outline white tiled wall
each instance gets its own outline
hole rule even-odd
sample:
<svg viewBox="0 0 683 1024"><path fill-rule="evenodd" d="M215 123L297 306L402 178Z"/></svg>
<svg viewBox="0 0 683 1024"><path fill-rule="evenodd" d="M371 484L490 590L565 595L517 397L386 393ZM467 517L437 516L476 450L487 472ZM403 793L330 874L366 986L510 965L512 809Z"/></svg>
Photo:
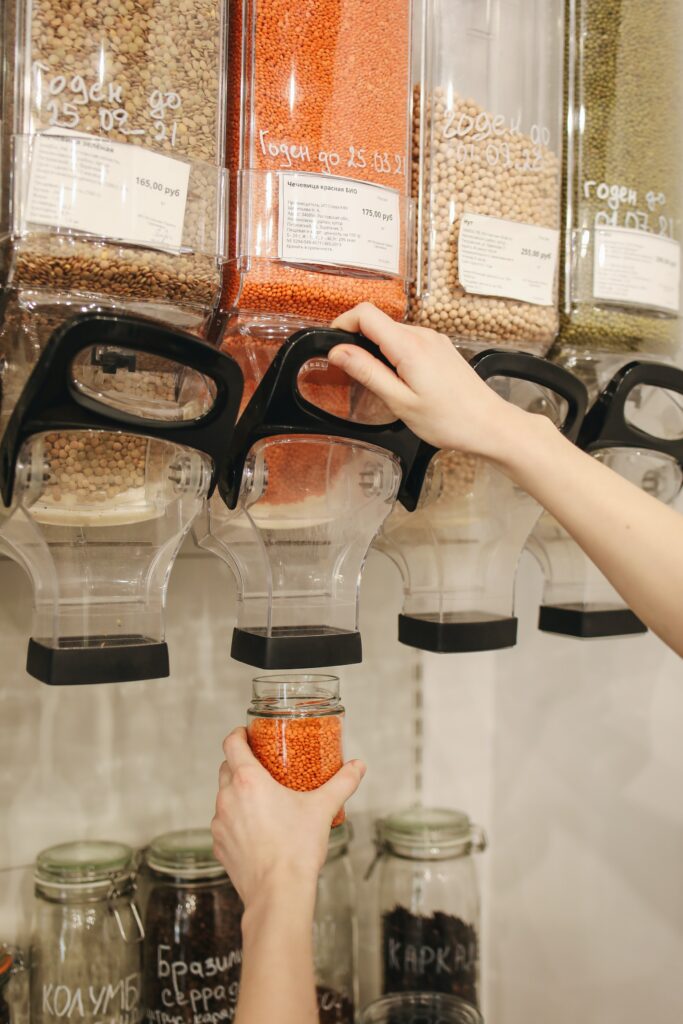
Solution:
<svg viewBox="0 0 683 1024"><path fill-rule="evenodd" d="M680 661L652 636L587 642L544 635L535 629L542 584L534 563L524 556L518 586L520 645L508 652L426 660L424 678L426 756L424 799L439 802L452 800L488 826L492 846L482 860L485 901L486 1020L491 1024L673 1024L683 1019L683 799L683 670Z"/></svg>

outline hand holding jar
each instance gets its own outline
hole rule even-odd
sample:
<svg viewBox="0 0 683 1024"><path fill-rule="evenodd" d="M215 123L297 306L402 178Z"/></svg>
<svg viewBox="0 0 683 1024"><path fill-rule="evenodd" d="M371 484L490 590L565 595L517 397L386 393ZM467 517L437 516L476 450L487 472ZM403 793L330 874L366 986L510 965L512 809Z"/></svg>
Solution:
<svg viewBox="0 0 683 1024"><path fill-rule="evenodd" d="M313 896L318 874L326 859L330 825L342 806L355 792L365 772L365 765L359 761L348 762L327 782L312 792L297 792L280 785L257 760L249 746L245 730L241 727L230 734L224 742L225 761L221 766L215 816L212 823L215 856L221 861L247 907L264 888L283 879L285 886L295 880L309 883Z"/></svg>

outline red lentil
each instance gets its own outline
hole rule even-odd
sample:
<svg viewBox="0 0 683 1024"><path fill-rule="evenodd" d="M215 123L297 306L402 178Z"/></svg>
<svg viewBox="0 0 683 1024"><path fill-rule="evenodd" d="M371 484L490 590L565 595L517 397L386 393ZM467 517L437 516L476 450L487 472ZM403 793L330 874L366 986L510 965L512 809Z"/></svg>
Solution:
<svg viewBox="0 0 683 1024"><path fill-rule="evenodd" d="M288 265L275 258L250 259L246 270L244 262L249 253L237 251L238 194L246 179L239 172L271 172L284 169L337 174L394 188L406 195L409 158L408 110L410 95L410 44L411 0L231 0L231 77L228 102L228 121L234 227L230 260L224 280L223 308L298 316L326 322L363 299L372 301L396 318L402 320L406 309L405 282L400 278L377 279L348 272L330 274ZM249 175L249 225L243 225L242 239L252 234L264 210L266 184L263 173ZM306 156L302 158L272 154L264 139ZM243 23L251 29L244 66L239 71ZM242 106L242 83L247 83L245 110Z"/></svg>
<svg viewBox="0 0 683 1024"><path fill-rule="evenodd" d="M293 790L306 791L317 789L331 778L343 766L342 735L343 716L339 714L316 717L264 718L253 718L248 726L249 743L254 754L260 762L279 783ZM346 818L343 807L332 822L333 827L341 825Z"/></svg>

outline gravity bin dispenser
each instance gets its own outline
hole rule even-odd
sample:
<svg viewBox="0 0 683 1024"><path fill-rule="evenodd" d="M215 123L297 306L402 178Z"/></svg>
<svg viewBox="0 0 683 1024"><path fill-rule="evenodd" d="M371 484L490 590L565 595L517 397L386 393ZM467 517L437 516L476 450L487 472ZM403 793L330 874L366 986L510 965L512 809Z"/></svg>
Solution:
<svg viewBox="0 0 683 1024"><path fill-rule="evenodd" d="M229 563L238 581L238 615L232 643L232 658L263 668L307 668L355 663L363 658L358 620L359 589L362 571L371 543L413 468L420 441L401 423L393 420L388 410L379 411L373 398L337 369L328 366L326 356L337 343L357 344L378 355L378 348L361 336L330 329L310 328L297 332L279 351L238 422L226 474L219 479L220 498L215 495L197 533L199 543Z"/></svg>
<svg viewBox="0 0 683 1024"><path fill-rule="evenodd" d="M49 684L114 682L167 676L170 668L163 626L167 583L180 544L213 488L235 424L242 394L242 374L233 360L189 335L133 317L91 313L78 316L55 331L40 356L8 420L0 448L0 483L5 516L0 539L33 580L34 616L27 666L29 674Z"/></svg>
<svg viewBox="0 0 683 1024"><path fill-rule="evenodd" d="M679 496L683 479L683 371L670 365L639 361L633 361L622 367L601 394L586 417L578 442L585 451L648 493L669 505ZM646 627L626 605L612 586L553 517L543 514L527 547L540 564L546 579L538 627L543 631L581 638L611 637L646 632Z"/></svg>
<svg viewBox="0 0 683 1024"><path fill-rule="evenodd" d="M519 557L540 513L540 506L503 474L485 460L453 451L436 451L424 444L414 466L429 464L420 489L412 494L418 505L412 514L398 506L385 524L376 545L397 564L404 582L404 606L399 621L399 642L421 649L441 653L493 650L514 646L517 636L517 619L513 616L515 578ZM576 440L587 403L585 387L571 374L532 355L490 350L472 358L472 367L498 394L525 410L548 417L571 439ZM420 488L420 474L414 471L411 482Z"/></svg>

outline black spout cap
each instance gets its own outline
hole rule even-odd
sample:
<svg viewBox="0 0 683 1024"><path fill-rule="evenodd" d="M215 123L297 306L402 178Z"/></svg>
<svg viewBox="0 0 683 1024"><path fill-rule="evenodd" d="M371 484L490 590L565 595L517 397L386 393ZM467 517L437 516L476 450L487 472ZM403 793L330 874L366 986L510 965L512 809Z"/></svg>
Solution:
<svg viewBox="0 0 683 1024"><path fill-rule="evenodd" d="M648 632L647 627L629 608L588 606L579 604L555 605L545 605L540 607L538 627L540 631L582 639L608 638L644 634Z"/></svg>
<svg viewBox="0 0 683 1024"><path fill-rule="evenodd" d="M360 632L346 631L323 625L312 625L303 627L278 627L268 633L261 629L235 629L233 633L231 653L233 660L266 670L296 670L356 664L362 662L362 644Z"/></svg>
<svg viewBox="0 0 683 1024"><path fill-rule="evenodd" d="M69 686L149 680L168 677L170 672L168 648L165 642L159 642L140 636L61 637L57 647L33 638L29 641L26 672L39 681L52 686Z"/></svg>
<svg viewBox="0 0 683 1024"><path fill-rule="evenodd" d="M76 316L58 328L52 335L34 367L7 425L0 447L0 494L6 507L12 503L16 464L22 444L29 438L41 432L75 430L118 431L175 443L203 452L211 458L214 467L210 494L222 469L240 406L243 388L242 373L234 360L191 335L142 318L96 311ZM101 359L110 348L115 351L105 358L112 373L117 359L115 349L124 349L122 365L131 365L128 353L141 353L155 355L195 371L212 380L215 386L215 397L209 411L194 420L157 420L115 408L80 390L76 385L72 368L75 359L83 351L94 346L100 351Z"/></svg>
<svg viewBox="0 0 683 1024"><path fill-rule="evenodd" d="M310 360L326 358L333 347L342 343L362 348L390 366L378 346L363 336L331 328L307 328L297 332L281 347L237 423L228 459L218 483L220 493L229 508L236 508L245 462L250 450L256 442L268 437L298 435L340 438L376 446L394 454L399 460L402 471L402 482L398 499L410 510L414 509L417 499L412 488L406 488L406 482L416 473L416 461L422 442L399 420L377 425L362 424L334 415L308 401L301 393L298 382L300 372Z"/></svg>
<svg viewBox="0 0 683 1024"><path fill-rule="evenodd" d="M586 416L578 438L578 444L584 451L591 452L613 448L635 448L670 455L683 469L683 438L669 439L658 437L636 427L626 418L626 406L635 389L640 386L663 389L683 396L683 370L672 365L643 361L631 361L621 368L602 392Z"/></svg>
<svg viewBox="0 0 683 1024"><path fill-rule="evenodd" d="M425 651L446 654L492 651L510 648L516 645L518 620L514 617L495 616L481 611L442 616L434 615L399 615L398 637L399 643Z"/></svg>

